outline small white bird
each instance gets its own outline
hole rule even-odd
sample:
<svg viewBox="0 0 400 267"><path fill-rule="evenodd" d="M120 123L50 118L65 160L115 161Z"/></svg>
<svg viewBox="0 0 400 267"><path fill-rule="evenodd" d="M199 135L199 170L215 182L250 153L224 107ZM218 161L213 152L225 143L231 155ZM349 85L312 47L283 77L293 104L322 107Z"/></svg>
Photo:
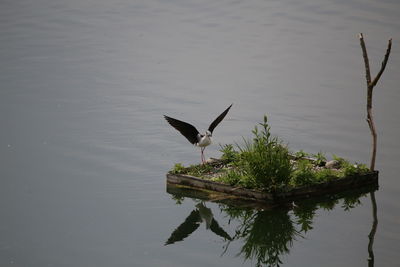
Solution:
<svg viewBox="0 0 400 267"><path fill-rule="evenodd" d="M206 147L212 143L212 133L215 128L224 118L232 106L232 103L228 108L215 119L210 125L208 129L204 134L200 134L198 130L194 126L190 124L164 115L164 117L170 125L180 132L184 136L186 137L189 142L201 148L201 157L202 163L205 163L204 151Z"/></svg>

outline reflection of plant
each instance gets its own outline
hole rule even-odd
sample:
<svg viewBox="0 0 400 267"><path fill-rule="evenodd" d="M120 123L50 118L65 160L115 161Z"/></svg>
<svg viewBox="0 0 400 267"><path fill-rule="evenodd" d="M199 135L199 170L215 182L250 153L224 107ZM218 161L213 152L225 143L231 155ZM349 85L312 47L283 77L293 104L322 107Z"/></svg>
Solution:
<svg viewBox="0 0 400 267"><path fill-rule="evenodd" d="M345 211L349 211L349 210L358 206L361 205L361 201L360 201L359 197L346 197L348 198L344 198L343 201L342 207Z"/></svg>
<svg viewBox="0 0 400 267"><path fill-rule="evenodd" d="M184 199L184 197L176 195L173 195L172 198L175 202L177 205L181 205L183 203Z"/></svg>
<svg viewBox="0 0 400 267"><path fill-rule="evenodd" d="M268 266L279 266L282 262L280 258L283 254L287 254L296 236L299 234L295 228L289 214L284 210L277 211L258 211L255 215L254 219L249 223L242 226L237 237L242 238L245 242L239 254L243 255L245 259L257 259L257 266L267 265Z"/></svg>
<svg viewBox="0 0 400 267"><path fill-rule="evenodd" d="M193 233L198 228L201 223L205 223L206 229L211 231L224 240L224 250L223 255L227 251L230 243L240 240L243 244L238 254L246 260L250 260L255 262L257 266L280 266L282 263L282 257L290 253L290 249L295 240L303 237L307 232L312 230L314 217L318 209L331 210L338 206L345 210L349 210L361 204L359 199L364 191L331 195L317 199L309 199L295 202L290 208L281 207L274 209L260 210L227 205L218 201L221 212L226 215L227 224L236 226L232 234L227 231L220 226L212 215L211 209L206 207L204 200L206 199L204 194L196 194L190 191L174 189L173 199L178 200L178 204L185 198L182 196L190 197L197 203L194 209L184 221L171 234L166 243L166 245L175 243L183 240ZM226 226L226 222L222 224Z"/></svg>
<svg viewBox="0 0 400 267"><path fill-rule="evenodd" d="M329 211L333 209L337 205L339 201L335 199L333 200L324 202L320 203L319 202L319 207L325 210Z"/></svg>
<svg viewBox="0 0 400 267"><path fill-rule="evenodd" d="M261 210L243 209L224 205L220 205L221 210L228 215L229 223L233 220L239 221L239 226L236 228L233 240L243 240L244 242L241 251L237 254L242 256L247 260L256 260L256 266L278 266L282 263L281 256L288 253L291 246L296 237L299 236L299 232L297 231L290 215L286 209Z"/></svg>
<svg viewBox="0 0 400 267"><path fill-rule="evenodd" d="M281 208L269 210L260 210L244 209L221 204L220 209L229 217L229 223L232 221L239 221L239 226L236 228L234 237L227 244L235 240L242 240L244 243L238 255L242 256L247 260L256 260L256 266L280 266L282 263L282 256L289 253L293 242L299 237L301 237L309 231L313 229L313 220L317 209L321 208L329 210L333 209L336 205L342 202L341 206L346 210L356 207L360 202L360 194L348 195L340 201L336 198L321 199L317 202L310 200L303 201L295 204L292 212ZM228 249L228 245L224 248Z"/></svg>
<svg viewBox="0 0 400 267"><path fill-rule="evenodd" d="M294 207L293 212L297 219L296 222L300 227L302 232L306 233L308 231L313 229L312 224L315 213L316 209L317 211L317 206L315 205L302 205Z"/></svg>

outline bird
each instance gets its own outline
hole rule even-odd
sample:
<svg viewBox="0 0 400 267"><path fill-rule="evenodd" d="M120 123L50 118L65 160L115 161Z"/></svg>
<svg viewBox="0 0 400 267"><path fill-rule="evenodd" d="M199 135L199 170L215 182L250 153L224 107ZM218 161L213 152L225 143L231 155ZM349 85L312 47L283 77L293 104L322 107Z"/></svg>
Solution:
<svg viewBox="0 0 400 267"><path fill-rule="evenodd" d="M223 112L209 125L208 130L204 134L200 134L198 130L192 125L186 122L172 118L168 116L164 115L164 117L169 124L177 130L192 144L201 148L201 160L204 165L205 162L204 151L206 147L212 143L212 134L217 125L223 120L229 111L233 104L232 104Z"/></svg>

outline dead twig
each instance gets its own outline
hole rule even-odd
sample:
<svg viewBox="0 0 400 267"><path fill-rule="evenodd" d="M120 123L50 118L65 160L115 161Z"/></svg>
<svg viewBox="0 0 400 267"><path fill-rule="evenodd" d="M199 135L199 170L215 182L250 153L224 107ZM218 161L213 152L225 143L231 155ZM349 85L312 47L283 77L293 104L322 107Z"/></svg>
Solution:
<svg viewBox="0 0 400 267"><path fill-rule="evenodd" d="M370 165L370 169L372 172L375 168L376 151L377 141L377 135L372 113L372 96L373 90L380 78L386 67L389 57L391 49L392 43L392 39L389 39L387 48L385 56L383 61L381 65L381 69L372 81L371 76L369 62L366 46L364 40L363 34L361 33L359 34L360 44L362 49L365 67L367 86L367 121L371 132L373 144L372 142L372 153Z"/></svg>

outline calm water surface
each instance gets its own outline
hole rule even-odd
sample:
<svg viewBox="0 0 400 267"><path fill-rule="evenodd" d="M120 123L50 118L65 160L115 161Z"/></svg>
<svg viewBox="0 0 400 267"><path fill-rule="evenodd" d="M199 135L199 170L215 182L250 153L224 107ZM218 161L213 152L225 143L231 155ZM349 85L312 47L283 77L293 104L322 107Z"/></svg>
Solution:
<svg viewBox="0 0 400 267"><path fill-rule="evenodd" d="M393 37L393 49L387 68L375 90L374 109L379 135L377 167L380 171L380 189L376 193L379 223L373 246L376 266L397 266L400 243L400 187L399 166L400 150L399 71L400 1L325 0L245 1L126 1L51 0L21 1L3 0L0 4L0 211L0 266L255 266L262 255L267 263L281 261L283 266L367 266L369 235L373 223L371 198L366 196L308 205L294 210L261 211L236 209L230 206L174 196L166 192L165 173L177 162L192 164L200 162L200 153L162 119L163 114L189 121L202 129L231 103L235 103L226 119L214 132L216 144L206 150L207 156L219 157L218 144L239 142L267 112L273 133L283 138L292 149L340 155L358 162L369 162L370 135L365 119L365 102L366 90L363 63L357 33L365 33L373 74L378 70L389 38Z"/></svg>

